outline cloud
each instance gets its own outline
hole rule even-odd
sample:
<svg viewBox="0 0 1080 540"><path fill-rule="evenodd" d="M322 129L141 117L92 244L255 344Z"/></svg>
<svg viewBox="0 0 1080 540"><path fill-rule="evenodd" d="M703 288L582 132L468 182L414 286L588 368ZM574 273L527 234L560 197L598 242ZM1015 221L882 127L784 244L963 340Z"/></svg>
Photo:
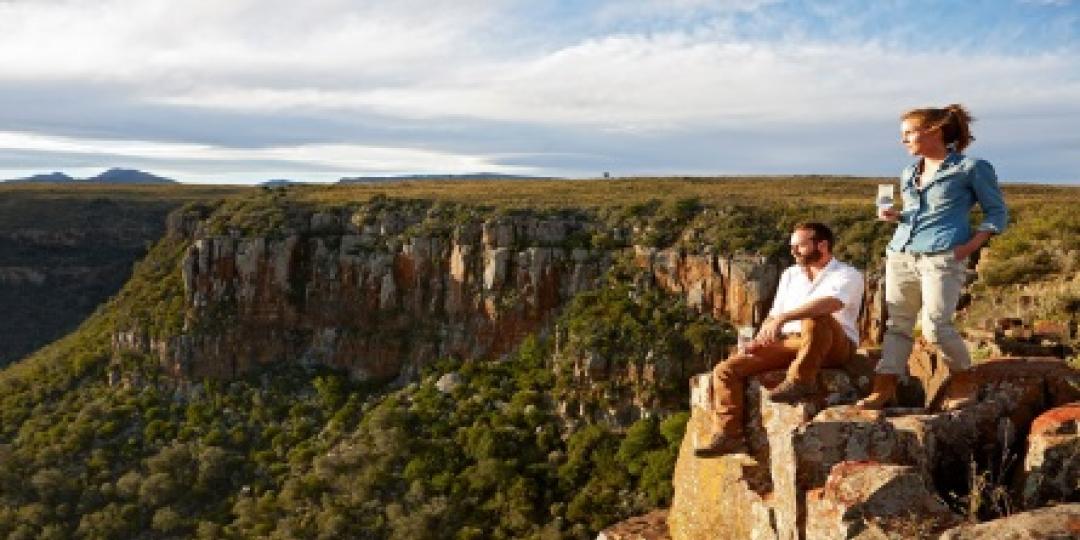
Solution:
<svg viewBox="0 0 1080 540"><path fill-rule="evenodd" d="M1080 83L1070 75L1080 72L1080 60L1071 55L1049 53L1034 58L940 52L917 54L889 50L877 44L847 45L811 44L797 46L706 41L679 34L652 36L616 36L575 44L527 61L469 65L441 81L425 80L370 89L270 88L220 88L157 98L166 103L226 108L275 110L324 108L374 112L408 118L462 118L584 126L624 132L691 129L712 125L753 129L753 124L769 125L790 122L822 122L862 120L884 116L891 118L903 108L949 100L972 102L974 107L1006 111L1035 102L1080 103ZM1010 85L976 84L996 80L1010 80Z"/></svg>
<svg viewBox="0 0 1080 540"><path fill-rule="evenodd" d="M251 173L291 172L305 170L342 175L373 174L395 174L402 171L463 173L484 171L520 174L535 173L534 167L499 164L496 156L456 154L420 148L385 147L342 144L316 144L240 149L197 144L151 142L133 140L85 139L0 131L0 148L23 153L51 153L71 157L107 155L122 162L156 163L166 168L155 170L167 172L170 164L198 161L215 177L246 172L249 182ZM321 174L319 179L327 179L327 174ZM200 180L188 177L183 180Z"/></svg>
<svg viewBox="0 0 1080 540"><path fill-rule="evenodd" d="M205 159L209 170L235 170L247 159L260 170L276 166L364 173L370 167L400 167L402 171L518 168L545 174L595 173L600 169L773 172L779 167L827 172L827 164L856 147L881 159L870 142L894 137L896 114L910 107L960 101L988 120L977 125L981 141L1008 150L1006 132L1039 138L1042 149L1058 148L1080 116L1080 58L1076 45L1076 14L1003 0L977 13L946 9L929 2L783 2L771 0L609 0L581 3L514 0L384 1L191 0L180 7L166 0L57 0L0 2L0 127L21 136L14 149L24 160L54 152L58 161L140 159L181 168ZM835 172L891 171L895 163L888 158L873 165L843 163ZM1075 155L1059 151L1050 156L1058 171L1075 170ZM956 39L926 42L926 28L947 28ZM1045 149L1015 160L1033 165Z"/></svg>
<svg viewBox="0 0 1080 540"><path fill-rule="evenodd" d="M364 79L391 79L418 69L437 73L448 63L479 52L468 48L469 35L489 25L503 3L468 0L453 3L407 0L396 2L351 2L344 0L316 0L308 2L237 0L227 2L191 0L180 6L167 0L72 0L56 2L0 2L0 59L6 79L64 79L84 78L181 87L222 78L283 84L313 75L328 83L339 73L342 83L352 84Z"/></svg>

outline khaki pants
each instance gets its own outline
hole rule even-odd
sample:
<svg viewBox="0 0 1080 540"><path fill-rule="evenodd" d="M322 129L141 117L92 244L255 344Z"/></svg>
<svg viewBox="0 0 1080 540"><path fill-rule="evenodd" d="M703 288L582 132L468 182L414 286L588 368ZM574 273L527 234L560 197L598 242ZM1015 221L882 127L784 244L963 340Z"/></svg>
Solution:
<svg viewBox="0 0 1080 540"><path fill-rule="evenodd" d="M787 378L802 382L813 382L821 367L839 367L851 358L856 348L836 319L830 315L801 320L802 330L800 334L788 337L769 346L758 349L751 354L734 354L717 365L713 371L713 385L714 429L726 436L737 437L742 435L746 377L766 371L787 368Z"/></svg>
<svg viewBox="0 0 1080 540"><path fill-rule="evenodd" d="M913 347L913 331L920 309L922 313L921 327L924 337L941 351L951 371L963 371L971 366L970 352L953 324L953 318L966 276L966 260L956 260L952 250L926 254L891 251L887 253L885 294L888 316L882 350L882 358L875 370L880 374L907 375L907 363Z"/></svg>

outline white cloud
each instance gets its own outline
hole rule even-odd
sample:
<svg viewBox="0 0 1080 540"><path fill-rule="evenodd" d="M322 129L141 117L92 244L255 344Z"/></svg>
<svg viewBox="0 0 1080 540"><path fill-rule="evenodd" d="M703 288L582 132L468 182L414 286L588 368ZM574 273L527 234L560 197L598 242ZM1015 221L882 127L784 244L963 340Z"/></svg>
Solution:
<svg viewBox="0 0 1080 540"><path fill-rule="evenodd" d="M980 106L1006 110L1034 102L1080 102L1080 82L1071 75L1080 72L1080 60L1068 54L1048 54L1033 58L964 55L941 52L918 54L889 50L879 45L791 45L709 42L678 34L652 36L619 36L582 42L524 62L504 61L462 66L452 76L440 81L423 80L372 89L206 88L194 93L161 97L166 102L234 108L323 108L368 111L411 118L465 117L492 120L595 127L619 131L694 129L704 126L753 128L753 123L864 121L876 117L892 118L903 108L952 100L975 102ZM1011 84L980 84L1007 79Z"/></svg>
<svg viewBox="0 0 1080 540"><path fill-rule="evenodd" d="M288 84L315 74L325 81L340 77L353 80L377 77L391 78L421 70L437 72L449 62L478 52L469 45L470 34L486 27L505 2L469 0L450 3L416 0L358 3L345 0L318 0L307 2L240 0L190 0L180 4L167 0L74 0L58 2L0 2L0 79L60 79L79 78L181 86L190 83L234 79Z"/></svg>
<svg viewBox="0 0 1080 540"><path fill-rule="evenodd" d="M459 118L581 126L623 132L693 128L700 125L745 126L746 122L819 122L839 119L858 120L883 114L901 103L935 103L945 95L1003 106L1041 95L1080 102L1074 74L1080 72L1080 61L1068 51L1034 58L899 50L874 42L836 43L745 41L724 37L713 19L685 23L675 30L616 34L580 39L553 34L551 43L520 49L498 47L499 38L513 33L515 0L352 2L345 0L316 0L311 2L191 0L180 8L168 0L69 0L57 2L0 2L0 81L39 79L111 81L129 84L136 98L155 103L260 111L297 110L344 110L359 114L370 112L409 118ZM589 15L595 18L631 18L644 14L724 14L761 9L776 1L636 0L600 3ZM1010 84L982 84L1005 79Z"/></svg>

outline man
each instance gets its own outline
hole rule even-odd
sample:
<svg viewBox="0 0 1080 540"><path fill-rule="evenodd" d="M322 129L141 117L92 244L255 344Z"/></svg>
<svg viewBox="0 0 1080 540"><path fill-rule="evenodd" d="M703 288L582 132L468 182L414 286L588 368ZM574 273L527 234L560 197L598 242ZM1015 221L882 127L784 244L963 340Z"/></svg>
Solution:
<svg viewBox="0 0 1080 540"><path fill-rule="evenodd" d="M745 377L766 371L787 368L786 379L768 394L773 401L794 403L814 391L816 376L820 368L839 366L851 359L859 340L857 322L863 295L863 278L859 271L833 257L834 235L826 225L814 221L796 225L790 239L790 248L796 264L786 269L781 276L772 308L753 341L718 364L713 371L713 434L703 447L694 448L696 456L705 457L746 452L743 431Z"/></svg>

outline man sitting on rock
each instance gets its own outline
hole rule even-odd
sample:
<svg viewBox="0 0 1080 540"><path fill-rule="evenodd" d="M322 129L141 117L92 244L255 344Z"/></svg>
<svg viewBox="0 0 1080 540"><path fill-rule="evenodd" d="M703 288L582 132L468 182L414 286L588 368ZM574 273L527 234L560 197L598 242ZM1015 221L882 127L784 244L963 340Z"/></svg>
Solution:
<svg viewBox="0 0 1080 540"><path fill-rule="evenodd" d="M704 457L746 452L743 430L745 378L762 372L784 368L788 370L784 381L769 392L769 398L776 402L794 403L813 392L818 371L823 367L838 367L851 359L859 340L856 323L861 305L864 285L861 273L850 265L841 262L832 256L835 235L823 223L809 222L796 225L790 239L790 248L796 264L785 270L781 276L772 307L753 341L718 364L713 371L713 433L706 445L695 448L695 454Z"/></svg>

